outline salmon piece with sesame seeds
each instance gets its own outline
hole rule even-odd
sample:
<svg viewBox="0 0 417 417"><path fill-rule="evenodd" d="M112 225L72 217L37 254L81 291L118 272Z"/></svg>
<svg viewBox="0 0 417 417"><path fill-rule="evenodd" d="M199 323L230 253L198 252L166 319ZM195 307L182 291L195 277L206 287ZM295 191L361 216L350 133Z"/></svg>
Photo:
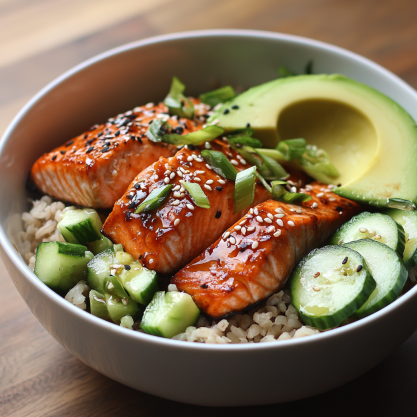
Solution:
<svg viewBox="0 0 417 417"><path fill-rule="evenodd" d="M349 219L361 211L360 205L332 193L325 185L315 182L300 191L312 195L313 199L298 206L272 200L265 201L249 211L245 216L227 230L223 236L174 276L171 281L179 290L190 294L197 305L204 313L215 319L239 312L266 298L283 287L293 268L312 250L323 245L333 232Z"/></svg>
<svg viewBox="0 0 417 417"><path fill-rule="evenodd" d="M207 166L201 155L201 149L186 146L170 159L162 158L137 176L121 199L116 203L112 212L104 223L102 232L114 242L122 244L125 251L137 259L141 260L146 267L162 274L173 274L199 254L222 234L224 230L244 215L250 207L234 215L234 182L220 176ZM168 183L173 185L170 195L158 209L138 214L133 213L143 200L156 188L160 188ZM188 193L182 187L181 181L198 183L210 202L210 209L197 207ZM214 140L210 145L212 150L222 151L229 159L239 161L235 166L238 171L248 168L246 161L238 158L236 152L229 148L228 144L221 140ZM268 199L270 195L262 185L257 184L253 206Z"/></svg>
<svg viewBox="0 0 417 417"><path fill-rule="evenodd" d="M164 104L155 105L151 103L109 119L105 124L93 126L90 130L68 141L63 145L44 155L37 160L31 169L31 179L40 191L59 200L91 208L112 208L114 204L123 194L130 183L138 173L162 157L169 157L175 154L177 147L169 144L152 142L145 136L151 122L156 119L168 121L178 134L187 134L202 128L204 118L196 117L195 121L175 116L170 117ZM200 105L198 100L193 100L195 104Z"/></svg>

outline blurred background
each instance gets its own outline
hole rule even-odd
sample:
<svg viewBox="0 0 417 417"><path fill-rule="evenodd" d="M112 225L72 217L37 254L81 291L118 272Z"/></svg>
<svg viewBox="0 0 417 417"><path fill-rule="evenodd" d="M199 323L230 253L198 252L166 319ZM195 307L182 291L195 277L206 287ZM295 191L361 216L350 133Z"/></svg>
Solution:
<svg viewBox="0 0 417 417"><path fill-rule="evenodd" d="M266 30L303 36L334 44L360 54L383 65L417 89L417 0L45 0L0 0L0 133L1 135L16 113L34 94L60 74L90 57L114 47L151 36L181 31L216 28L236 28ZM19 296L0 260L0 304L3 308L0 317L0 416L113 416L122 412L140 416L187 415L211 416L214 411L219 416L277 413L292 415L349 416L353 415L406 416L415 415L417 403L414 393L417 386L415 351L417 333L383 363L364 376L330 393L294 403L271 406L216 410L178 404L132 390L102 376L86 366L60 346L41 326ZM377 390L368 390L378 380Z"/></svg>

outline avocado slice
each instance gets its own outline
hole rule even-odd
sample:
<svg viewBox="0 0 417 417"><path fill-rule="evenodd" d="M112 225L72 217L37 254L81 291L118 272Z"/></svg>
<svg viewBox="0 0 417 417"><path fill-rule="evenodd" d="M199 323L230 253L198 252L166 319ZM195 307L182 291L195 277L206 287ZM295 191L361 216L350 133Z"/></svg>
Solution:
<svg viewBox="0 0 417 417"><path fill-rule="evenodd" d="M326 150L340 175L334 182L342 184L333 192L347 198L376 206L390 206L400 199L417 203L417 130L416 123L406 111L390 98L370 87L340 75L321 75L296 76L279 79L252 88L226 103L212 115L208 122L221 126L226 132L245 127L249 124L254 130L254 137L261 139L265 147L275 147L280 140L303 137L310 144L315 145Z"/></svg>

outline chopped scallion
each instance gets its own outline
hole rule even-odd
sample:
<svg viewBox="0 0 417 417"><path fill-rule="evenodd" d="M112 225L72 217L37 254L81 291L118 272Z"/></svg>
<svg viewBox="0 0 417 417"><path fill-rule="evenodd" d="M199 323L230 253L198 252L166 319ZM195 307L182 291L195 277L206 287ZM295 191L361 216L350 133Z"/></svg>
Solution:
<svg viewBox="0 0 417 417"><path fill-rule="evenodd" d="M148 138L150 140L157 143L162 141L164 136L171 128L171 126L167 123L160 120L156 119L147 130L146 135Z"/></svg>
<svg viewBox="0 0 417 417"><path fill-rule="evenodd" d="M255 174L258 179L267 190L268 192L272 194L272 189L271 187L263 177L257 172Z"/></svg>
<svg viewBox="0 0 417 417"><path fill-rule="evenodd" d="M230 144L234 145L238 144L255 148L262 148L262 142L257 139L252 137L254 130L250 128L242 128L244 129L239 129L232 132L227 135L226 136Z"/></svg>
<svg viewBox="0 0 417 417"><path fill-rule="evenodd" d="M202 102L212 107L216 106L217 104L226 102L236 96L234 89L230 86L225 86L220 88L200 95L199 97Z"/></svg>
<svg viewBox="0 0 417 417"><path fill-rule="evenodd" d="M206 163L211 166L216 173L221 176L230 180L236 180L237 171L235 168L227 158L222 152L206 150L202 150L201 154Z"/></svg>
<svg viewBox="0 0 417 417"><path fill-rule="evenodd" d="M275 160L276 161L280 161L285 162L286 160L285 156L282 153L275 149L270 149L262 148L260 149L259 148L252 150L255 152L259 155L261 154L269 157Z"/></svg>
<svg viewBox="0 0 417 417"><path fill-rule="evenodd" d="M291 139L282 141L277 145L276 150L280 152L280 153L284 155L286 162L294 159L299 159L304 153L306 149L306 143L305 139L301 138Z"/></svg>
<svg viewBox="0 0 417 417"><path fill-rule="evenodd" d="M171 86L168 94L164 101L164 103L168 108L170 115L177 115L181 117L185 117L191 119L194 117L194 106L188 98L183 95L184 89L185 91L185 86L177 77L173 77Z"/></svg>
<svg viewBox="0 0 417 417"><path fill-rule="evenodd" d="M276 161L268 156L261 154L263 153L258 153L262 160L263 160L264 164L260 167L258 169L260 173L265 179L270 180L274 180L287 177L288 175L282 166Z"/></svg>
<svg viewBox="0 0 417 417"><path fill-rule="evenodd" d="M306 150L303 155L299 158L299 162L302 167L306 173L315 179L324 183L329 183L333 182L335 178L339 177L339 173L332 163L330 161L327 152L322 149L315 147L317 146L307 145Z"/></svg>
<svg viewBox="0 0 417 417"><path fill-rule="evenodd" d="M207 197L199 184L195 183L185 182L186 181L182 182L183 187L187 190L195 204L199 207L206 208L206 209L210 208L210 203Z"/></svg>
<svg viewBox="0 0 417 417"><path fill-rule="evenodd" d="M287 193L287 192L284 186L283 186L285 183L285 181L281 181L277 180L279 181L272 181L271 184L271 194L273 199L275 200L279 200L283 195Z"/></svg>
<svg viewBox="0 0 417 417"><path fill-rule="evenodd" d="M286 192L286 193L282 195L279 199L281 201L288 203L300 203L308 201L312 199L310 195L302 193L296 193Z"/></svg>
<svg viewBox="0 0 417 417"><path fill-rule="evenodd" d="M193 132L186 135L170 134L165 134L162 140L163 142L172 144L177 145L194 145L198 146L210 141L221 135L224 131L222 128L214 125L210 125L198 131ZM151 127L154 125L152 123Z"/></svg>
<svg viewBox="0 0 417 417"><path fill-rule="evenodd" d="M134 213L140 213L145 211L149 211L160 207L165 200L168 196L172 188L172 184L169 184L162 187L153 190L143 202L139 206Z"/></svg>
<svg viewBox="0 0 417 417"><path fill-rule="evenodd" d="M256 167L254 166L242 171L237 173L236 178L234 193L234 214L244 209L252 204L254 199L255 191L255 179Z"/></svg>

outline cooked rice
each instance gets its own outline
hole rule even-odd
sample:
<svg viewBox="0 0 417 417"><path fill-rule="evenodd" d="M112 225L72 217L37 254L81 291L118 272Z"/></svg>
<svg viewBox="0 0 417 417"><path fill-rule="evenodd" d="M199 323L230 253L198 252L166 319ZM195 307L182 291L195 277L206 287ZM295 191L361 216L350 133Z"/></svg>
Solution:
<svg viewBox="0 0 417 417"><path fill-rule="evenodd" d="M317 329L303 325L299 319L296 309L292 306L289 290L285 289L269 297L264 304L255 308L244 314L238 314L226 319L211 323L205 316L200 316L196 326L189 326L185 332L174 336L173 339L192 342L226 344L271 342L313 335L321 332ZM22 214L22 220L24 224L24 231L20 232L23 250L23 256L31 270L34 270L36 248L41 242L56 241L65 241L58 229L57 224L62 218L66 211L76 209L72 206L66 207L64 203L58 201L54 202L50 196L44 196L39 200L32 201L32 209ZM80 281L66 294L65 299L82 309L86 309L85 299L88 295L89 288L84 281ZM139 326L139 322L133 323L132 317L126 315L122 320L120 326L142 332ZM417 266L408 272L408 277L412 284L416 284L417 276ZM168 291L177 291L177 287L173 284L168 285Z"/></svg>

